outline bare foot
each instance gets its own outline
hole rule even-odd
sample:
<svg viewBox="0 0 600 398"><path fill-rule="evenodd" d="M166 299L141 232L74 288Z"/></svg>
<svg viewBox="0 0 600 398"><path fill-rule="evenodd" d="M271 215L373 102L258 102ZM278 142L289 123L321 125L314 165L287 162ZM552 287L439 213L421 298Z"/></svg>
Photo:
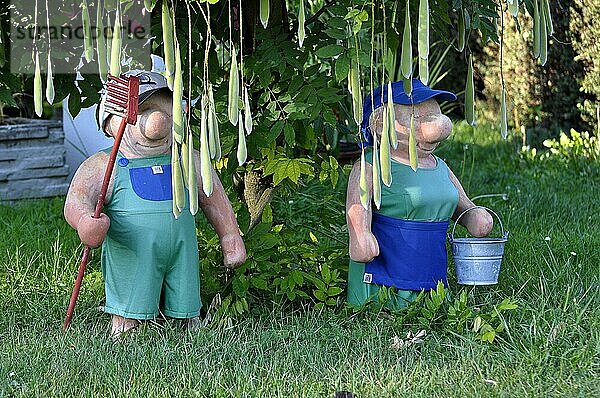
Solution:
<svg viewBox="0 0 600 398"><path fill-rule="evenodd" d="M110 335L111 339L116 340L124 333L132 329L133 329L139 325L139 321L134 319L125 318L117 315L112 315L112 326Z"/></svg>

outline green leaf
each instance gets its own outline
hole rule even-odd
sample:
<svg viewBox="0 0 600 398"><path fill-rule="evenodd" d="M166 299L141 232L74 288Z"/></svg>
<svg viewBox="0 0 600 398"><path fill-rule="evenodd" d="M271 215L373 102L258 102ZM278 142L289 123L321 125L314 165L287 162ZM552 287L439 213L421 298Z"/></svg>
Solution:
<svg viewBox="0 0 600 398"><path fill-rule="evenodd" d="M323 102L327 103L334 102L339 103L339 99L343 98L342 97L338 95L339 91L340 90L336 87L325 87L318 90L317 94Z"/></svg>
<svg viewBox="0 0 600 398"><path fill-rule="evenodd" d="M293 127L290 123L286 123L284 127L284 135L286 143L291 147L294 147L295 143L295 132Z"/></svg>
<svg viewBox="0 0 600 398"><path fill-rule="evenodd" d="M293 271L292 271L291 275L293 279L296 283L298 285L303 285L304 281L304 278L301 272L296 270L295 270Z"/></svg>
<svg viewBox="0 0 600 398"><path fill-rule="evenodd" d="M323 290L314 290L313 293L315 297L316 298L321 301L325 301L328 298L326 294Z"/></svg>
<svg viewBox="0 0 600 398"><path fill-rule="evenodd" d="M17 105L16 101L15 100L12 95L11 90L5 87L1 86L0 87L0 103L2 103L10 107L16 107Z"/></svg>
<svg viewBox="0 0 600 398"><path fill-rule="evenodd" d="M347 56L346 55L342 55L336 60L335 65L335 75L338 82L342 81L343 80L348 77L350 66L350 62Z"/></svg>
<svg viewBox="0 0 600 398"><path fill-rule="evenodd" d="M322 265L321 271L321 275L322 275L325 282L330 282L331 280L331 273L328 265L326 263Z"/></svg>
<svg viewBox="0 0 600 398"><path fill-rule="evenodd" d="M239 297L245 297L246 294L248 289L248 282L245 276L241 275L239 276L234 278L232 282L232 287L235 294Z"/></svg>
<svg viewBox="0 0 600 398"><path fill-rule="evenodd" d="M309 159L302 158L292 159L278 157L267 161L264 171L265 175L273 175L273 182L275 186L282 182L286 178L290 179L292 182L297 183L302 174L310 176L314 175L312 163Z"/></svg>
<svg viewBox="0 0 600 398"><path fill-rule="evenodd" d="M293 292L288 292L290 291L286 292L286 297L287 295L288 300L293 301L294 301L296 297L296 293L292 291Z"/></svg>
<svg viewBox="0 0 600 398"><path fill-rule="evenodd" d="M279 136L283 130L283 129L285 122L282 120L278 120L272 125L266 138L267 138L267 145L276 140Z"/></svg>
<svg viewBox="0 0 600 398"><path fill-rule="evenodd" d="M304 70L304 76L306 77L310 77L314 75L315 73L319 71L321 65L320 64L316 64L309 67Z"/></svg>
<svg viewBox="0 0 600 398"><path fill-rule="evenodd" d="M335 44L331 44L324 47L322 47L315 52L315 55L322 58L329 58L340 55L341 54L346 50L343 46Z"/></svg>
<svg viewBox="0 0 600 398"><path fill-rule="evenodd" d="M348 38L348 33L346 30L333 28L330 28L323 30L323 33L332 38L339 40L344 40Z"/></svg>
<svg viewBox="0 0 600 398"><path fill-rule="evenodd" d="M74 86L73 86L72 90L69 94L68 101L68 106L69 112L72 118L75 118L81 109L81 96L78 89Z"/></svg>
<svg viewBox="0 0 600 398"><path fill-rule="evenodd" d="M517 309L518 307L518 305L512 301L513 300L506 298L508 299L505 299L498 305L496 309L500 312L501 311Z"/></svg>
<svg viewBox="0 0 600 398"><path fill-rule="evenodd" d="M323 119L328 123L332 125L336 125L337 121L336 117L332 110L328 108L324 108L322 112Z"/></svg>
<svg viewBox="0 0 600 398"><path fill-rule="evenodd" d="M268 289L268 285L266 281L263 279L259 277L252 277L250 280L251 284L256 288L263 290L267 290Z"/></svg>
<svg viewBox="0 0 600 398"><path fill-rule="evenodd" d="M295 75L291 80L291 81L288 88L288 92L294 94L298 91L298 90L304 83L304 76L302 75Z"/></svg>
<svg viewBox="0 0 600 398"><path fill-rule="evenodd" d="M332 17L327 20L326 24L333 28L342 29L346 29L348 25L347 21L340 17Z"/></svg>

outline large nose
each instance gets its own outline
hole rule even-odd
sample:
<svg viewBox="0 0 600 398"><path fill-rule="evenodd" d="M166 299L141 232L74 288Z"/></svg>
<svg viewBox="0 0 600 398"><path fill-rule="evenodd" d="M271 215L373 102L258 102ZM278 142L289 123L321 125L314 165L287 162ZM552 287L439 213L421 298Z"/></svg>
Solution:
<svg viewBox="0 0 600 398"><path fill-rule="evenodd" d="M452 122L448 117L442 114L437 114L439 115L424 116L420 118L419 131L423 141L432 144L436 144L448 138L452 130Z"/></svg>
<svg viewBox="0 0 600 398"><path fill-rule="evenodd" d="M172 121L172 117L168 114L160 110L154 110L149 112L145 112L139 115L140 130L143 136L150 140L159 140L164 138L171 133Z"/></svg>

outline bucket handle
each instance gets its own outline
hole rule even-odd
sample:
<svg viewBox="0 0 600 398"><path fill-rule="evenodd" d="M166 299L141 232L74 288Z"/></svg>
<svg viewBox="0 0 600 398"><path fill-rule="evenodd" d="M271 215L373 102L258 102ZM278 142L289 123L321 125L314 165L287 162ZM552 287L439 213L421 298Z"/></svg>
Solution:
<svg viewBox="0 0 600 398"><path fill-rule="evenodd" d="M449 236L450 241L454 241L454 233L458 222L463 215L472 210L477 208L481 208L486 210L492 213L498 220L500 224L502 232L502 238L505 239L508 237L508 231L505 231L501 220L499 216L492 210L484 206L478 206L476 205L462 212L457 218L455 222L451 233Z"/></svg>

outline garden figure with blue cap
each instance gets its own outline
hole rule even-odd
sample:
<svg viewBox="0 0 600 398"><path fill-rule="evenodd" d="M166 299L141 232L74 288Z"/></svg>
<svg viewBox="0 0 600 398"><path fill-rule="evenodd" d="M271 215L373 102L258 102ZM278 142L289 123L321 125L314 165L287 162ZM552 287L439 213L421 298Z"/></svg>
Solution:
<svg viewBox="0 0 600 398"><path fill-rule="evenodd" d="M405 94L402 81L376 89L365 99L362 125L363 145L374 148L365 151L365 188L361 203L361 161L355 164L349 177L346 210L349 238L350 261L348 283L348 302L354 305L361 305L375 299L381 286L394 287L396 291L387 304L392 309L403 308L415 299L420 291L434 289L440 280L447 286L447 265L446 236L449 219L454 219L465 210L474 206L456 177L443 160L432 154L438 144L450 135L452 128L451 120L441 113L437 100L457 100L452 92L431 89L414 78L411 96ZM483 209L475 209L459 220L473 236L480 237L490 234L494 219ZM374 202L373 160L379 162L381 174L385 174L384 155L380 161L379 148L386 148L387 131L397 136L397 145L390 144L389 176L380 185L380 197ZM412 121L416 159L409 156ZM386 128L386 122L395 119L393 128ZM394 117L388 119L387 109L393 109ZM393 102L388 108L388 95ZM392 94L387 93L391 86Z"/></svg>
<svg viewBox="0 0 600 398"><path fill-rule="evenodd" d="M156 72L130 71L139 77L138 115L136 125L129 125L125 131L107 192L103 214L98 218L92 217L99 194L110 150L100 151L83 162L76 172L67 195L64 211L66 220L76 230L82 242L93 248L102 246L102 270L105 282L106 304L103 309L112 316L112 335L115 336L138 325L141 320L155 319L161 314L174 318L184 319L186 324L192 326L197 324L201 306L199 290L199 257L194 216L189 212L189 202L177 220L173 214L171 176L172 95L163 76ZM246 253L234 212L219 179L213 169L214 188L211 197L205 196L202 189L198 190L200 206L219 237L224 254L224 265L234 267L245 261ZM108 135L114 137L122 118L100 111L99 115L100 128ZM195 152L196 169L200 169L199 154ZM198 186L202 186L200 173L197 173Z"/></svg>

